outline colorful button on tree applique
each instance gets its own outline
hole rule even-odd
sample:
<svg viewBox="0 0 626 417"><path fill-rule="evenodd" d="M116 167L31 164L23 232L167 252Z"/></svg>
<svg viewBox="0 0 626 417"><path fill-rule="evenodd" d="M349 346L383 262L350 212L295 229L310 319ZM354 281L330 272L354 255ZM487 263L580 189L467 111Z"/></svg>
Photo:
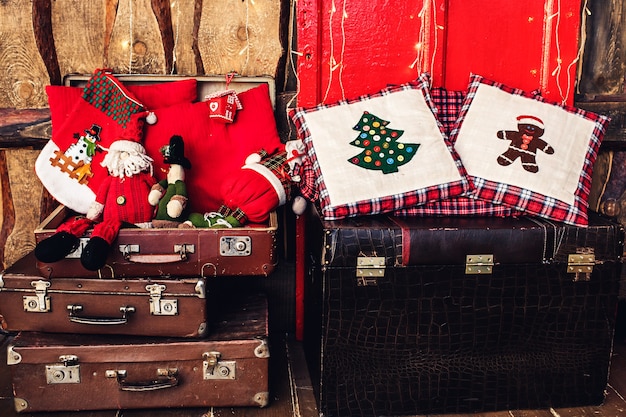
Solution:
<svg viewBox="0 0 626 417"><path fill-rule="evenodd" d="M357 138L353 140L350 144L364 149L361 153L349 159L348 161L363 168L371 170L380 170L385 174L398 172L398 167L407 163L412 159L420 145L418 144L409 144L398 142L404 131L386 128L389 122L365 111L357 124L352 128L360 132Z"/></svg>

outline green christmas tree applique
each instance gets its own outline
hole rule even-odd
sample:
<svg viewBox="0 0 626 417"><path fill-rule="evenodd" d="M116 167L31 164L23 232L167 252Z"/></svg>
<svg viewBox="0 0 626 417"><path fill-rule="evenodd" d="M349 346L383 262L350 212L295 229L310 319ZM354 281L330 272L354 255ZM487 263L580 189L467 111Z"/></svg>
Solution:
<svg viewBox="0 0 626 417"><path fill-rule="evenodd" d="M365 111L358 123L352 128L360 132L359 136L349 144L364 149L361 153L349 159L348 161L363 168L371 170L380 170L385 174L397 172L399 167L407 163L412 159L420 145L418 144L408 144L397 142L405 131L386 128L389 122Z"/></svg>

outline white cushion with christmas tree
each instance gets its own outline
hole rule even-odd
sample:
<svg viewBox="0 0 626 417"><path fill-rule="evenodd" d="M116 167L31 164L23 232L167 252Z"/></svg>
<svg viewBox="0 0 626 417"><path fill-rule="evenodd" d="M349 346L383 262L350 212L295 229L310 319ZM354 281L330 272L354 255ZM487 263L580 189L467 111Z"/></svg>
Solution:
<svg viewBox="0 0 626 417"><path fill-rule="evenodd" d="M574 225L586 225L589 192L593 167L609 118L590 112L549 102L537 96L473 74L470 80L469 89L456 124L451 134L451 139L465 166L476 188L473 197L497 204L504 204L529 214Z"/></svg>
<svg viewBox="0 0 626 417"><path fill-rule="evenodd" d="M472 188L459 158L442 133L441 126L434 117L434 107L428 92L429 74L423 74L416 82L387 88L377 93L357 99L309 108L294 109L290 114L298 129L298 134L307 147L308 163L315 172L315 185L322 216L330 220L354 216L387 212L465 193Z"/></svg>

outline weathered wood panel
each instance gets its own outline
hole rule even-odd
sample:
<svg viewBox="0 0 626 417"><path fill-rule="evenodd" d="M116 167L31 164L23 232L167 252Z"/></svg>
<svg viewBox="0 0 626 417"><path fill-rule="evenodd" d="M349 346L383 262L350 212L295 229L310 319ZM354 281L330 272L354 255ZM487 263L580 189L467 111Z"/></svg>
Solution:
<svg viewBox="0 0 626 417"><path fill-rule="evenodd" d="M614 95L624 93L624 76L626 72L626 4L621 0L587 0L588 11L584 11L582 16L586 19L586 25L584 51L583 59L581 65L582 70L579 85L580 93L584 95Z"/></svg>
<svg viewBox="0 0 626 417"><path fill-rule="evenodd" d="M106 19L102 19L106 14L105 2L74 0L57 0L52 2L52 28L60 72L64 75L71 73L91 73L96 68L105 66Z"/></svg>
<svg viewBox="0 0 626 417"><path fill-rule="evenodd" d="M10 265L23 256L34 249L35 243L34 230L39 222L39 207L38 203L41 199L43 191L42 185L33 174L32 167L39 151L24 149L2 150L2 159L4 163L0 164L0 168L6 168L6 172L1 173L3 177L2 186L2 229L6 238L3 249L3 266Z"/></svg>
<svg viewBox="0 0 626 417"><path fill-rule="evenodd" d="M47 100L45 95L44 86L50 82L47 70L37 48L34 35L32 13L32 2L28 0L8 0L0 2L0 92L0 107L17 107L22 108L46 106Z"/></svg>
<svg viewBox="0 0 626 417"><path fill-rule="evenodd" d="M214 0L210 1L134 0L107 0L93 1L69 0L9 0L0 2L0 87L4 93L0 98L0 107L33 108L46 106L45 86L50 83L57 84L69 73L90 73L97 68L108 67L119 73L191 74L222 74L234 71L244 75L275 75L278 63L283 53L280 36L281 0Z"/></svg>
<svg viewBox="0 0 626 417"><path fill-rule="evenodd" d="M611 120L604 138L604 148L619 149L626 149L626 93L625 89L626 61L626 4L621 0L588 0L588 9L582 15L586 20L583 58L580 67L580 78L576 105L585 109L610 116Z"/></svg>
<svg viewBox="0 0 626 417"><path fill-rule="evenodd" d="M176 1L172 3L172 8L171 12L174 41L174 49L173 53L174 63L174 71L179 74L201 74L205 73L200 54L198 43L198 36L202 11L203 0L196 0L192 1Z"/></svg>
<svg viewBox="0 0 626 417"><path fill-rule="evenodd" d="M199 49L202 56L204 68L207 74L224 74L234 71L242 75L275 75L278 61L282 53L279 34L280 8L280 0L221 0L217 1L204 1L198 36Z"/></svg>
<svg viewBox="0 0 626 417"><path fill-rule="evenodd" d="M165 62L164 50L159 27L156 17L153 12L150 0L119 0L118 7L110 43L108 60L109 66L119 73L131 73L162 74L167 73Z"/></svg>

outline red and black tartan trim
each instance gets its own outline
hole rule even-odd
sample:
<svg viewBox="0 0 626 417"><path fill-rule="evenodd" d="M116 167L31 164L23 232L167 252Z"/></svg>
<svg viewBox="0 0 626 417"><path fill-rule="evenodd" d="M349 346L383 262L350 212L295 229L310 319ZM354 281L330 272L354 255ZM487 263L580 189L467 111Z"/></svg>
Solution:
<svg viewBox="0 0 626 417"><path fill-rule="evenodd" d="M404 217L410 216L419 217L463 216L482 216L505 217L512 217L520 215L524 213L507 206L494 204L485 201L463 196L458 196L449 199L431 202L415 207L411 207L395 211L393 215Z"/></svg>
<svg viewBox="0 0 626 417"><path fill-rule="evenodd" d="M143 105L130 96L126 89L122 85L119 81L114 78L110 73L104 70L98 70L94 74L88 81L83 91L82 98L97 109L101 111L124 128L130 121L133 115L144 110Z"/></svg>
<svg viewBox="0 0 626 417"><path fill-rule="evenodd" d="M432 112L437 112L429 92L430 82L430 77L429 73L423 73L413 82L400 85L390 86L374 94L365 95L349 100L342 100L332 104L323 104L310 108L298 108L290 110L289 115L296 127L299 138L303 140L311 168L303 170L305 175L315 177L314 185L316 192L310 189L301 189L302 195L317 195L322 215L326 220L336 220L356 216L391 212L395 210L418 205L435 200L445 199L467 193L473 190L473 186L467 178L467 174L458 155L445 136L443 138L450 153L455 162L461 176L460 180L412 191L398 195L394 195L360 201L338 206L332 206L315 153L312 142L312 138L304 116L308 113L336 106L349 104L402 91L413 89L419 90L423 93L425 100ZM307 185L307 180L302 182Z"/></svg>
<svg viewBox="0 0 626 417"><path fill-rule="evenodd" d="M243 223L247 222L247 217L243 211L239 208L238 208L233 211L229 214L241 223L243 224Z"/></svg>
<svg viewBox="0 0 626 417"><path fill-rule="evenodd" d="M441 87L433 87L430 91L433 103L437 110L435 114L436 117L442 125L444 133L449 136L460 112L465 95L465 91L457 91L451 90Z"/></svg>
<svg viewBox="0 0 626 417"><path fill-rule="evenodd" d="M294 167L293 176L296 177L300 177L300 181L298 183L299 190L302 196L308 200L314 202L318 200L319 196L316 181L317 180L315 171L310 163L308 158L305 158L303 164L299 164Z"/></svg>
<svg viewBox="0 0 626 417"><path fill-rule="evenodd" d="M424 217L435 216L482 216L505 217L521 215L521 212L505 205L497 205L490 202L463 196L459 196L443 200L429 202L419 206L405 208L395 211L394 215L405 217L406 216ZM432 87L430 93L433 103L437 110L435 114L442 126L445 136L449 136L458 118L466 93L462 91L449 90L442 87Z"/></svg>
<svg viewBox="0 0 626 417"><path fill-rule="evenodd" d="M498 204L506 205L529 214L578 226L584 226L588 224L588 217L587 213L589 193L591 189L593 166L597 157L600 145L605 133L609 121L608 117L570 106L566 106L549 101L539 96L534 92L526 92L486 78L473 74L470 78L469 88L456 124L451 133L451 142L455 142L462 123L481 84L496 87L510 94L530 98L551 105L559 107L566 111L580 116L596 124L589 140L588 149L578 182L578 186L574 194L574 203L571 205L533 191L508 184L496 182L476 177L471 177L476 189L472 197Z"/></svg>
<svg viewBox="0 0 626 417"><path fill-rule="evenodd" d="M291 177L286 169L286 154L283 152L279 152L268 157L262 161L262 164L276 175L276 176L280 181L282 186L285 191L286 197L288 200L290 199L292 182L291 184Z"/></svg>

